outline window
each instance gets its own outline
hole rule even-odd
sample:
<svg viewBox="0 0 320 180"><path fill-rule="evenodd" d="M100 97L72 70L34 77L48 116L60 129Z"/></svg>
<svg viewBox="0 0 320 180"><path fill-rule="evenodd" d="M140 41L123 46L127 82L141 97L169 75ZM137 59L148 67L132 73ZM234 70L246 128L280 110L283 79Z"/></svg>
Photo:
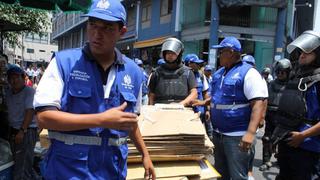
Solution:
<svg viewBox="0 0 320 180"><path fill-rule="evenodd" d="M48 33L43 33L40 38L41 43L47 44L48 42Z"/></svg>
<svg viewBox="0 0 320 180"><path fill-rule="evenodd" d="M34 53L34 49L27 48L27 53Z"/></svg>
<svg viewBox="0 0 320 180"><path fill-rule="evenodd" d="M161 5L160 14L161 16L165 16L172 13L172 4L173 4L172 0L161 0Z"/></svg>
<svg viewBox="0 0 320 180"><path fill-rule="evenodd" d="M141 18L142 22L149 21L151 20L151 0L147 0L143 6L142 9L142 16Z"/></svg>
<svg viewBox="0 0 320 180"><path fill-rule="evenodd" d="M47 52L44 50L39 50L39 52Z"/></svg>

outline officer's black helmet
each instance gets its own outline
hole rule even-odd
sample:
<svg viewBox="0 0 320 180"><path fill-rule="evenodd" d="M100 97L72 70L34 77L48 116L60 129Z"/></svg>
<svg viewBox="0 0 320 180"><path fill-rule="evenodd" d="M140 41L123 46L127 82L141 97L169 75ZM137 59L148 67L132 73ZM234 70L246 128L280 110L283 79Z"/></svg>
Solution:
<svg viewBox="0 0 320 180"><path fill-rule="evenodd" d="M276 62L275 67L275 71L276 73L280 71L285 71L290 72L292 69L292 65L290 61L291 60L289 60L285 58L283 59L282 59Z"/></svg>

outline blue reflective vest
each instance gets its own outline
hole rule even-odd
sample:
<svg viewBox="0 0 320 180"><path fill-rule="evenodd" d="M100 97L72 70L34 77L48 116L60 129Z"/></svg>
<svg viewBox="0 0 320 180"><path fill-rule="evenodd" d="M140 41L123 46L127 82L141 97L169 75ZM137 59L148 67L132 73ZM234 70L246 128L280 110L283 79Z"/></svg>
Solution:
<svg viewBox="0 0 320 180"><path fill-rule="evenodd" d="M204 79L204 78L202 74L201 74L197 71L198 72L194 72L195 77L197 84L197 88L196 86L198 98L196 99L202 100L204 99L203 95L204 81L203 83ZM202 114L206 113L205 112L205 107L203 106L197 106L193 108L195 112L200 112Z"/></svg>
<svg viewBox="0 0 320 180"><path fill-rule="evenodd" d="M70 50L62 51L55 54L58 68L64 82L64 87L61 102L61 111L77 114L83 114L100 113L112 108L120 105L126 101L128 105L125 111L134 113L134 109L142 82L142 75L138 66L131 60L125 57L116 49L117 59L122 59L121 63L115 62L113 66L116 68L116 76L110 92L109 98L105 98L103 84L97 65L94 60L85 55L81 49L72 49ZM60 132L74 135L89 136L98 136L102 138L102 143L100 146L96 145L91 145L75 144L69 145L57 140L53 140L46 159L46 164L45 179L125 179L127 171L127 162L128 148L126 144L118 146L113 146L108 144L108 139L124 137L128 136L128 132L111 129L94 128L84 130L65 132Z"/></svg>
<svg viewBox="0 0 320 180"><path fill-rule="evenodd" d="M246 131L250 120L251 110L248 99L246 98L243 90L244 86L244 78L248 71L248 70L253 67L245 63L239 62L225 74L226 71L224 67L220 68L217 72L214 73L212 82L211 99L211 111L210 109L212 125L214 129L220 131L218 132L226 133L242 131Z"/></svg>
<svg viewBox="0 0 320 180"><path fill-rule="evenodd" d="M310 119L317 121L319 121L320 119L320 107L318 95L317 91L319 91L318 87L314 84L306 91L306 97L305 95L306 100L307 110L307 118ZM320 152L320 140L319 136L312 136L314 137L306 138L304 141L300 146L303 150L304 149L315 152ZM305 130L311 127L310 125L304 124L299 128L300 132Z"/></svg>
<svg viewBox="0 0 320 180"><path fill-rule="evenodd" d="M144 69L141 69L143 78L142 91L142 96L147 95L149 91L148 90L147 81L148 83L148 75Z"/></svg>

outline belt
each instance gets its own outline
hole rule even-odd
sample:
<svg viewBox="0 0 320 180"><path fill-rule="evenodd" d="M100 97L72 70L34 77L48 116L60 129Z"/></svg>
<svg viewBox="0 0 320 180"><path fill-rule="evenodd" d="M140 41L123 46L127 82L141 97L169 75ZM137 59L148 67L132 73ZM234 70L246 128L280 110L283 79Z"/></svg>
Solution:
<svg viewBox="0 0 320 180"><path fill-rule="evenodd" d="M100 146L102 143L102 137L92 136L85 136L69 134L66 134L58 132L53 132L49 131L48 134L49 138L64 142L66 144L71 145L75 144L90 145L95 145ZM126 143L127 143L127 137L124 137L120 138L108 138L108 145L111 146L120 146Z"/></svg>
<svg viewBox="0 0 320 180"><path fill-rule="evenodd" d="M247 107L249 106L249 103L243 104L233 104L227 105L217 104L211 103L211 107L217 109L224 110L231 109L235 109Z"/></svg>

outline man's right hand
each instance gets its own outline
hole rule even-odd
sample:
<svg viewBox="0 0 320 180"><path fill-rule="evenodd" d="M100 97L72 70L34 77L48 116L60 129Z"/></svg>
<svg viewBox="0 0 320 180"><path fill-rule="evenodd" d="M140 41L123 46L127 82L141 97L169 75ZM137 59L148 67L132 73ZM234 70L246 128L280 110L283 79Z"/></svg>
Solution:
<svg viewBox="0 0 320 180"><path fill-rule="evenodd" d="M125 112L124 111L127 105L127 104L125 101L123 104L117 107L113 108L110 109L102 113L100 113L100 116L102 127L114 129L123 130L129 131L133 129L133 127L137 126L137 121L138 123L137 116L137 115L133 113Z"/></svg>

